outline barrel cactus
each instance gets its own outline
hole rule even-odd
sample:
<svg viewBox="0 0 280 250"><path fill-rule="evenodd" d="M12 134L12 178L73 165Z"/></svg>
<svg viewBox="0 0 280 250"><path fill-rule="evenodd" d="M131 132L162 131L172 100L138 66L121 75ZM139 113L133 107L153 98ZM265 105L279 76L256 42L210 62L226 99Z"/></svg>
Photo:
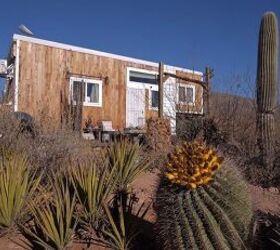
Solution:
<svg viewBox="0 0 280 250"><path fill-rule="evenodd" d="M276 15L272 12L268 12L263 15L260 26L259 35L258 54L257 77L256 83L257 93L257 128L258 144L262 160L265 165L271 164L273 160L273 156L275 132L274 110L277 104L277 93L278 71L278 24Z"/></svg>
<svg viewBox="0 0 280 250"><path fill-rule="evenodd" d="M172 249L193 249L214 250L245 249L245 242L247 238L252 215L251 202L246 185L239 174L235 169L233 163L218 156L217 152L207 147L202 143L196 142L191 143L187 143L177 146L173 154L170 154L166 169L160 180L156 196L155 207L157 214L156 230L158 237L158 241L161 249L167 250Z"/></svg>

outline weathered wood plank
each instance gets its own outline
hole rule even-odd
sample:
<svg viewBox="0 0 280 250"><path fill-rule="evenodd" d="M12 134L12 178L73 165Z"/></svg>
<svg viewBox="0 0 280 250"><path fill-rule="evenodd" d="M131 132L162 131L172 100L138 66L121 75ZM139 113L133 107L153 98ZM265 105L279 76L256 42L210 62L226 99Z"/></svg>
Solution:
<svg viewBox="0 0 280 250"><path fill-rule="evenodd" d="M125 128L126 122L126 95L127 67L131 67L155 71L159 68L146 65L123 61L116 59L89 54L81 53L63 49L50 47L43 45L21 41L20 56L20 71L19 88L20 92L19 99L19 109L29 113L37 120L54 128L59 128L63 119L65 105L61 101L68 102L69 92L69 78L67 78L67 72L73 72L91 76L97 76L108 77L108 81L103 81L103 103L102 107L83 107L83 122L90 117L93 121L93 125L97 125L103 120L111 120L115 129L121 129ZM198 87L196 92L198 105L202 105L201 101L202 91ZM146 118L154 116L155 111L147 111ZM45 121L46 117L52 119L49 123ZM190 75L198 80L200 76Z"/></svg>

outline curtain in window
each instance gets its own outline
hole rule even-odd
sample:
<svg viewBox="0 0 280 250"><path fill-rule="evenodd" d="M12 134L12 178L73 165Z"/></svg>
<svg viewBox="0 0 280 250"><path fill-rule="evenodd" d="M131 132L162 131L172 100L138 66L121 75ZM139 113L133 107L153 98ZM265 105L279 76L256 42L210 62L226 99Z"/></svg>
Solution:
<svg viewBox="0 0 280 250"><path fill-rule="evenodd" d="M92 83L88 83L87 86L87 101L90 102L95 103L99 103L99 85L97 84Z"/></svg>
<svg viewBox="0 0 280 250"><path fill-rule="evenodd" d="M185 102L186 100L186 98L185 87L179 87L179 101L181 102Z"/></svg>
<svg viewBox="0 0 280 250"><path fill-rule="evenodd" d="M193 103L193 96L194 92L193 94L193 88L186 88L187 94L186 95L187 103Z"/></svg>

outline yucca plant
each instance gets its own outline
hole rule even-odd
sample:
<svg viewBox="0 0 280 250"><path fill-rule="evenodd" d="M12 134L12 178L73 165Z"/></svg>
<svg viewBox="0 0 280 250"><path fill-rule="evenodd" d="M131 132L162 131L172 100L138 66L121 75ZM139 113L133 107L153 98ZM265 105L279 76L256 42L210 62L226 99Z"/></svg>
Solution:
<svg viewBox="0 0 280 250"><path fill-rule="evenodd" d="M34 242L35 243L31 242L33 245L36 244L44 249L57 250L61 250L68 249L71 245L74 236L75 228L77 224L77 221L74 217L74 212L76 201L75 195L71 194L69 186L69 181L63 175L55 173L56 175L52 174L52 177L49 178L49 182L51 185L51 190L46 192L51 192L52 195L49 200L41 205L33 202L31 205L31 213L34 218L34 224L30 227L25 227L25 232L30 235Z"/></svg>
<svg viewBox="0 0 280 250"><path fill-rule="evenodd" d="M130 244L133 237L131 234L129 237L126 227L124 210L122 201L120 200L118 205L118 218L114 218L114 216L107 205L108 204L104 204L104 208L106 213L106 215L108 222L103 232L103 233L110 239L106 241L108 245L114 249L119 250L125 250L129 249Z"/></svg>
<svg viewBox="0 0 280 250"><path fill-rule="evenodd" d="M142 202L142 204L138 204L137 197L132 192L126 196L127 200L126 205L122 200L122 196L119 197L119 199L114 200L113 208L106 204L104 204L105 213L106 217L106 221L105 226L102 231L104 235L105 242L114 249L119 250L131 249L134 242L136 236L140 233L139 226L136 221L135 218L139 220L143 220L150 208L151 203Z"/></svg>
<svg viewBox="0 0 280 250"><path fill-rule="evenodd" d="M104 204L104 208L106 213L106 220L105 228L101 231L104 233L107 244L114 249L119 250L124 250L132 248L133 241L139 232L137 229L135 223L135 218L138 218L139 220L143 220L148 211L150 207L151 203L147 204L144 202L139 206L137 202L136 198L134 194L129 194L127 197L127 202L125 207L123 207L124 203L121 196L117 201L117 207L118 213L116 214L114 213L114 209L110 208L107 204Z"/></svg>
<svg viewBox="0 0 280 250"><path fill-rule="evenodd" d="M111 145L108 150L109 159L111 167L115 167L115 177L117 180L117 190L121 192L128 192L129 187L132 182L144 171L149 167L149 161L140 155L141 147L138 143L132 143L126 140L123 140L116 142Z"/></svg>
<svg viewBox="0 0 280 250"><path fill-rule="evenodd" d="M27 213L28 209L27 205L34 196L39 184L41 179L41 174L37 175L36 171L32 171L26 156L22 153L4 152L0 159L0 229L10 229L14 225L21 221Z"/></svg>
<svg viewBox="0 0 280 250"><path fill-rule="evenodd" d="M68 173L71 180L71 184L76 192L78 201L81 206L80 215L83 221L91 225L95 228L97 228L99 223L102 219L104 213L103 209L102 204L106 201L113 190L115 185L114 172L114 166L111 171L105 166L98 168L93 160L88 160L90 161L83 163L85 164L80 163L75 166L70 166Z"/></svg>
<svg viewBox="0 0 280 250"><path fill-rule="evenodd" d="M133 143L126 140L123 140L112 143L108 150L109 161L112 172L116 181L116 187L115 194L112 201L113 204L112 215L107 208L106 212L111 231L108 231L107 234L115 245L114 249L127 249L130 243L133 231L130 221L130 217L132 214L132 209L130 206L130 186L133 181L150 166L149 161L141 155L141 146L137 143Z"/></svg>

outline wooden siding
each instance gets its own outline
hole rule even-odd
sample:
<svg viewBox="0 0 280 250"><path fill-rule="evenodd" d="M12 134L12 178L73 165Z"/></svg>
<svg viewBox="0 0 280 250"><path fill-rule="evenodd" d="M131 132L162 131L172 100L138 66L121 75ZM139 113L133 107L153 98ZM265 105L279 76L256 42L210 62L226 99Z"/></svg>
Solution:
<svg viewBox="0 0 280 250"><path fill-rule="evenodd" d="M116 59L57 48L24 41L20 42L20 63L19 86L19 111L23 111L29 113L42 123L46 123L46 125L56 128L60 127L65 105L68 101L70 81L68 72L71 74L88 76L91 79L108 77L108 81L103 80L102 107L83 107L83 121L89 118L93 119L93 124L97 125L103 120L112 120L114 129L124 129L126 122L126 95L127 67L131 67L153 71L157 71L157 68L146 65L123 61ZM155 112L147 112L148 117L155 115ZM200 92L196 91L198 97Z"/></svg>

